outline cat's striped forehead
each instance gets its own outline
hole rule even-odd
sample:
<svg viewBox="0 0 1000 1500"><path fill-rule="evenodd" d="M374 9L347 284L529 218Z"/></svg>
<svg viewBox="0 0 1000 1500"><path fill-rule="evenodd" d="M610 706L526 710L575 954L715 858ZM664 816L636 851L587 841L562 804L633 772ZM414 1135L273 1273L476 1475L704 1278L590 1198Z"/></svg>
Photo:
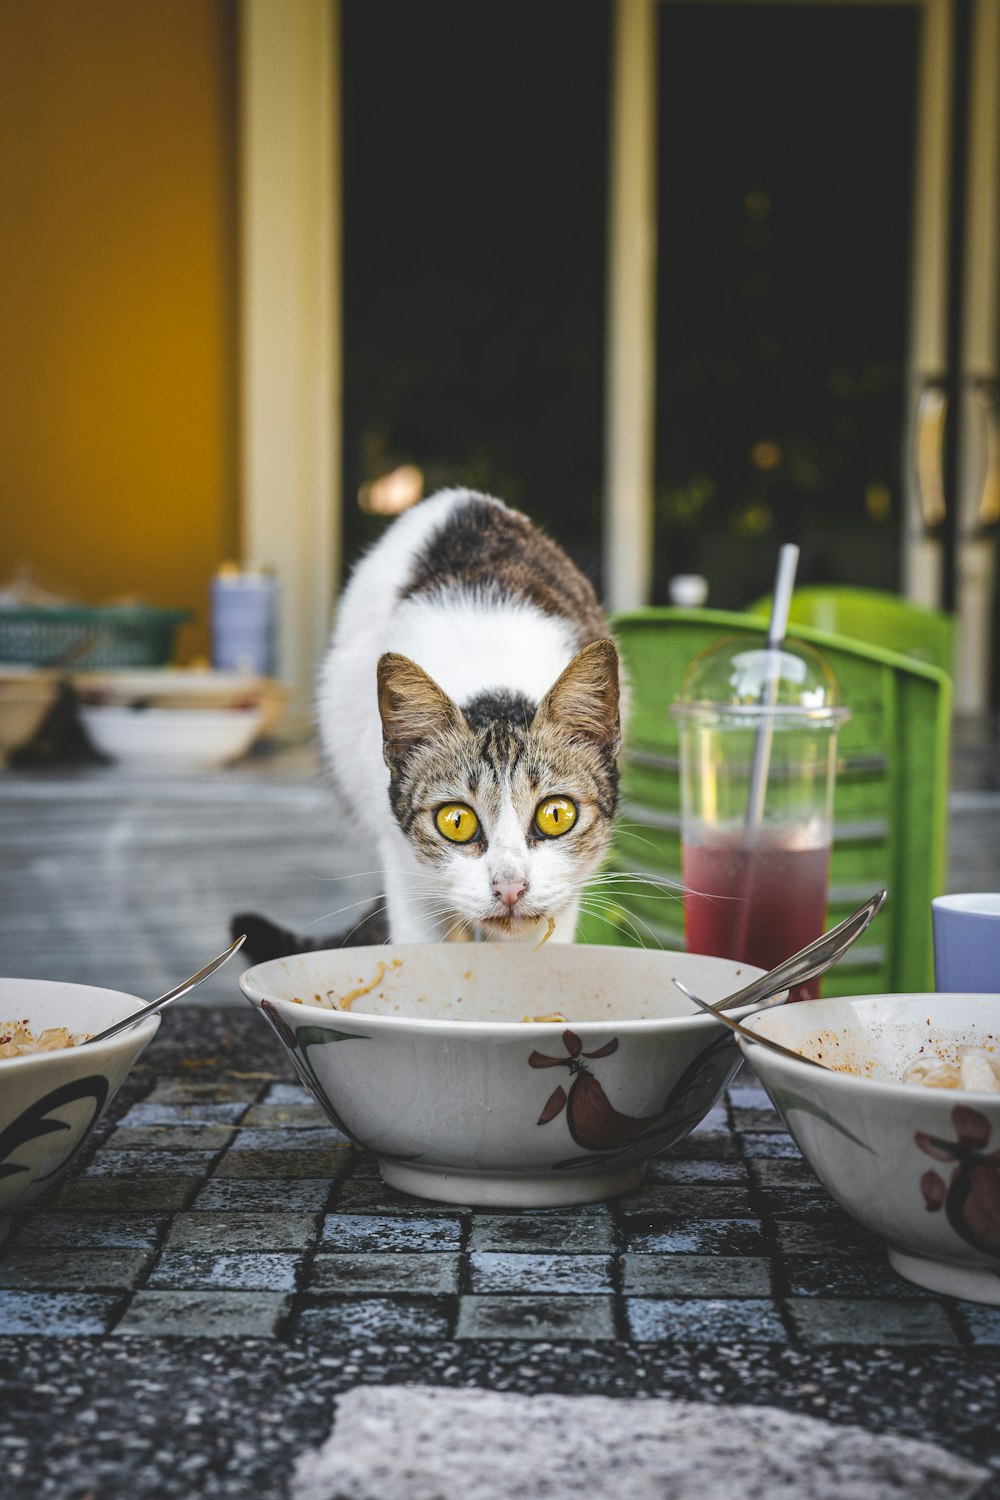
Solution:
<svg viewBox="0 0 1000 1500"><path fill-rule="evenodd" d="M512 804L520 822L527 828L540 797L566 793L594 806L600 824L610 824L617 800L618 776L614 758L585 743L574 743L549 728L533 729L534 704L516 694L484 694L463 708L464 728L424 745L414 754L402 775L394 776L390 792L394 812L404 831L411 832L421 812L452 799L469 801L483 822L495 821Z"/></svg>

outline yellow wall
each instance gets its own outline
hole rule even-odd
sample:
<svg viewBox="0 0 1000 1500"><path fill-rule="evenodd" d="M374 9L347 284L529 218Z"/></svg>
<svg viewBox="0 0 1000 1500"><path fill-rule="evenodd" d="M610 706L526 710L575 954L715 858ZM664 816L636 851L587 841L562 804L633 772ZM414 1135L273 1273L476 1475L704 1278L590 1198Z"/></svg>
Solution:
<svg viewBox="0 0 1000 1500"><path fill-rule="evenodd" d="M206 649L207 581L221 559L238 555L236 385L235 0L0 0L0 584L22 563L89 603L124 594L197 610L199 625L182 633L178 657Z"/></svg>

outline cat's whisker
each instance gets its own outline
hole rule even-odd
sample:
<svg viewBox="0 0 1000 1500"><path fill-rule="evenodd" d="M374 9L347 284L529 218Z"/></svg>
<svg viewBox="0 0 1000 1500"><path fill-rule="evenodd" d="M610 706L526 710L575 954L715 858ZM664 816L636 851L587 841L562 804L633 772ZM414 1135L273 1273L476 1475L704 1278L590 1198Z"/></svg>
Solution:
<svg viewBox="0 0 1000 1500"><path fill-rule="evenodd" d="M644 844L655 851L658 857L662 857L662 851L659 845L652 839L636 831L647 827L647 825L637 822L630 822L616 818L614 827L617 832L626 831L629 835L630 840Z"/></svg>
<svg viewBox="0 0 1000 1500"><path fill-rule="evenodd" d="M651 945L646 942L635 924L631 913L619 913L619 920L612 919L607 913L598 906L581 901L580 910L618 930L623 928L632 935L641 948L647 948ZM653 946L662 950L663 945L651 930L647 928Z"/></svg>
<svg viewBox="0 0 1000 1500"><path fill-rule="evenodd" d="M587 883L591 889L598 888L611 892L617 891L624 895L632 893L641 894L644 900L668 901L673 902L682 901L685 893L685 889L671 888L665 889L656 882L646 880L642 877L596 877Z"/></svg>

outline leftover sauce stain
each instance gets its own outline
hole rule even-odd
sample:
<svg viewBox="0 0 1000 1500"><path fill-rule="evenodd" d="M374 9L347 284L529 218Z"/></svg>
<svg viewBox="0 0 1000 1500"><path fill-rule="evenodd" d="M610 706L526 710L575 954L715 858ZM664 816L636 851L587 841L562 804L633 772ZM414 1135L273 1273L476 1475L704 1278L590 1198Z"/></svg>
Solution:
<svg viewBox="0 0 1000 1500"><path fill-rule="evenodd" d="M345 1012L349 1011L352 1004L358 999L374 991L381 983L388 969L397 970L402 966L402 960L393 959L389 965L384 961L380 962L375 977L368 983L359 982L359 986L345 995L333 1001L333 1008Z"/></svg>

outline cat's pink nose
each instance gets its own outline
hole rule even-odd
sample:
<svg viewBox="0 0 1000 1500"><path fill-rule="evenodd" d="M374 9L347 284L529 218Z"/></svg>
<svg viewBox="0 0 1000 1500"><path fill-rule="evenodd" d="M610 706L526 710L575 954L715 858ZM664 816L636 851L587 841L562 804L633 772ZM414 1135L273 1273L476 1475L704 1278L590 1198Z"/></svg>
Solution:
<svg viewBox="0 0 1000 1500"><path fill-rule="evenodd" d="M527 890L527 883L519 878L495 880L493 884L493 896L499 901L510 911Z"/></svg>

